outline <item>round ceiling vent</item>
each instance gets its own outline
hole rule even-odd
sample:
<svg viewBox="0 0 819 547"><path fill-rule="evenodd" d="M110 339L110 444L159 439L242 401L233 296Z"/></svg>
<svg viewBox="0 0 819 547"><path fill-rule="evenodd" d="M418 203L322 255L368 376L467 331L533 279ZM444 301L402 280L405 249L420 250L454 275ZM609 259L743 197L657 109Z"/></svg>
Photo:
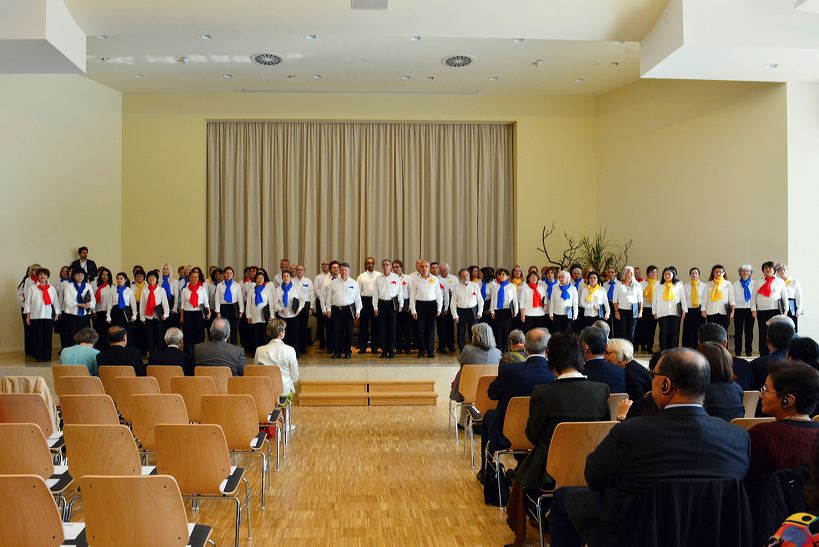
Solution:
<svg viewBox="0 0 819 547"><path fill-rule="evenodd" d="M441 63L449 67L456 68L466 67L474 62L474 58L470 56L466 55L454 55L443 58Z"/></svg>
<svg viewBox="0 0 819 547"><path fill-rule="evenodd" d="M273 66L278 65L284 60L281 56L271 53L256 53L251 56L252 61L258 64L265 66Z"/></svg>

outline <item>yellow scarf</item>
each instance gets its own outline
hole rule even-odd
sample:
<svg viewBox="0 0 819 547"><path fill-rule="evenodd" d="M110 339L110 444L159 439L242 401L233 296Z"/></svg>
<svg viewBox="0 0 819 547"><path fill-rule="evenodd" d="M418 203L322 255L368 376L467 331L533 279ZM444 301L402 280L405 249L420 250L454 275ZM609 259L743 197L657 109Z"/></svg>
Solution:
<svg viewBox="0 0 819 547"><path fill-rule="evenodd" d="M649 279L651 278L647 279L646 278L647 284L644 290L644 301L648 302L647 306L650 306L651 301L653 300L654 292L654 288L658 281L657 279Z"/></svg>
<svg viewBox="0 0 819 547"><path fill-rule="evenodd" d="M511 280L512 284L516 286L516 287L520 286L523 282L523 279L521 278L514 278L512 279Z"/></svg>
<svg viewBox="0 0 819 547"><path fill-rule="evenodd" d="M721 285L724 279L720 278L714 278L713 283L713 288L710 293L710 302L718 302L722 300L723 295L721 289Z"/></svg>
<svg viewBox="0 0 819 547"><path fill-rule="evenodd" d="M135 299L137 304L139 304L141 299L143 287L145 286L146 282L142 281L144 282L140 283L134 282L135 290Z"/></svg>
<svg viewBox="0 0 819 547"><path fill-rule="evenodd" d="M596 291L600 288L599 284L592 287L593 286L587 286L588 292L586 299L586 302L592 303L594 295Z"/></svg>
<svg viewBox="0 0 819 547"><path fill-rule="evenodd" d="M792 278L788 278L785 282L786 286L790 286L791 282L792 282Z"/></svg>
<svg viewBox="0 0 819 547"><path fill-rule="evenodd" d="M674 295L673 290L674 284L670 281L664 283L663 296L664 301L674 301Z"/></svg>
<svg viewBox="0 0 819 547"><path fill-rule="evenodd" d="M692 308L699 308L699 292L698 290L699 280L693 280L691 284L692 288L691 293L691 304L690 304Z"/></svg>

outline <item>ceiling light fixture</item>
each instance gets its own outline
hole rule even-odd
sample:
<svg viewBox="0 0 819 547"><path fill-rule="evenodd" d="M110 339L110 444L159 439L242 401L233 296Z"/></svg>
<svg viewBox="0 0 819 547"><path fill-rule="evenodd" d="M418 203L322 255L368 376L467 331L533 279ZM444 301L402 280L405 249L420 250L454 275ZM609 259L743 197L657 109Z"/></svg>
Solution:
<svg viewBox="0 0 819 547"><path fill-rule="evenodd" d="M621 40L617 40L613 41L613 44L617 46L620 46L625 44L625 41Z"/></svg>
<svg viewBox="0 0 819 547"><path fill-rule="evenodd" d="M468 55L459 54L457 55L453 55L443 58L441 62L446 66L452 68L461 68L466 67L470 65L474 62L474 58Z"/></svg>
<svg viewBox="0 0 819 547"><path fill-rule="evenodd" d="M411 76L409 75L402 75L401 78L403 80L407 80L411 79Z"/></svg>
<svg viewBox="0 0 819 547"><path fill-rule="evenodd" d="M144 78L144 74L138 73L133 75L135 76L134 77L138 79Z"/></svg>
<svg viewBox="0 0 819 547"><path fill-rule="evenodd" d="M779 65L775 63L770 63L772 64L766 64L764 67L764 68L769 70L778 68L779 66Z"/></svg>
<svg viewBox="0 0 819 547"><path fill-rule="evenodd" d="M426 79L429 80L434 80L435 78L435 76L427 76Z"/></svg>
<svg viewBox="0 0 819 547"><path fill-rule="evenodd" d="M200 38L204 40L209 40L213 38L213 35L208 33L202 33L204 34L200 34Z"/></svg>
<svg viewBox="0 0 819 547"><path fill-rule="evenodd" d="M292 79L296 78L296 75L294 74L289 74L288 77L288 79Z"/></svg>
<svg viewBox="0 0 819 547"><path fill-rule="evenodd" d="M581 78L577 78L576 80L576 84L583 84L585 81L585 79Z"/></svg>
<svg viewBox="0 0 819 547"><path fill-rule="evenodd" d="M317 35L315 34L306 34L305 37L308 40L315 40L317 39Z"/></svg>
<svg viewBox="0 0 819 547"><path fill-rule="evenodd" d="M410 40L416 42L421 40L423 38L419 35L412 35L414 36L410 36Z"/></svg>
<svg viewBox="0 0 819 547"><path fill-rule="evenodd" d="M181 64L187 64L189 61L188 57L184 56L177 58L177 62Z"/></svg>
<svg viewBox="0 0 819 547"><path fill-rule="evenodd" d="M545 62L541 59L537 59L531 64L536 67L541 67L544 63Z"/></svg>
<svg viewBox="0 0 819 547"><path fill-rule="evenodd" d="M110 60L112 58L108 57L101 57L100 60L102 62L106 62Z"/></svg>
<svg viewBox="0 0 819 547"><path fill-rule="evenodd" d="M251 60L256 63L265 66L273 66L278 65L283 62L283 57L272 53L256 53L251 56Z"/></svg>
<svg viewBox="0 0 819 547"><path fill-rule="evenodd" d="M512 40L514 41L512 42L519 44L524 42L525 41L524 38L517 38Z"/></svg>
<svg viewBox="0 0 819 547"><path fill-rule="evenodd" d="M321 79L322 77L322 75L320 74L314 74L311 76L315 79Z"/></svg>
<svg viewBox="0 0 819 547"><path fill-rule="evenodd" d="M227 79L231 79L233 76L232 74L226 73L224 75L223 73L223 78Z"/></svg>
<svg viewBox="0 0 819 547"><path fill-rule="evenodd" d="M492 81L496 81L500 78L497 76L492 76L488 78L490 79L488 80Z"/></svg>
<svg viewBox="0 0 819 547"><path fill-rule="evenodd" d="M105 34L100 34L96 35L96 37L97 39L104 40L109 38L109 36Z"/></svg>

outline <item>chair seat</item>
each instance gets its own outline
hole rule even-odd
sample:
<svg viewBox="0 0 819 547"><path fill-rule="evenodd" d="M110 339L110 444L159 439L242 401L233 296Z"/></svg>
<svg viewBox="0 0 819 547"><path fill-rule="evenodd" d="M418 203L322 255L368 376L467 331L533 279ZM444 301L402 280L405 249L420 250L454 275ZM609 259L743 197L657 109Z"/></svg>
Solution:
<svg viewBox="0 0 819 547"><path fill-rule="evenodd" d="M46 484L52 493L61 493L70 485L73 480L68 470L68 466L54 466L54 471L50 478L46 480Z"/></svg>
<svg viewBox="0 0 819 547"><path fill-rule="evenodd" d="M53 451L57 451L61 449L64 445L64 440L63 436L61 432L58 432L53 434L47 438L47 442L50 450Z"/></svg>
<svg viewBox="0 0 819 547"><path fill-rule="evenodd" d="M157 475L156 466L141 466L141 476Z"/></svg>
<svg viewBox="0 0 819 547"><path fill-rule="evenodd" d="M475 407L470 405L470 406L466 408L467 411L471 417L473 421L474 422L478 422L482 420L482 413Z"/></svg>
<svg viewBox="0 0 819 547"><path fill-rule="evenodd" d="M88 545L85 532L85 523L79 523L63 522L62 525L65 538L62 545L69 546L82 546L84 547Z"/></svg>
<svg viewBox="0 0 819 547"><path fill-rule="evenodd" d="M220 490L223 495L232 495L237 490L244 473L244 468L241 467L231 466L231 473L220 485Z"/></svg>
<svg viewBox="0 0 819 547"><path fill-rule="evenodd" d="M266 440L267 436L266 432L261 431L256 437L251 440L250 445L250 449L255 450L260 449L263 445L264 441Z"/></svg>
<svg viewBox="0 0 819 547"><path fill-rule="evenodd" d="M276 422L280 419L282 412L280 409L277 409L272 411L268 417L268 423L272 423L271 424Z"/></svg>
<svg viewBox="0 0 819 547"><path fill-rule="evenodd" d="M85 527L85 523L63 523L63 529L65 537L63 544L64 546L81 547L88 547ZM189 537L186 545L190 547L204 547L206 544L212 532L212 528L201 524L187 523L188 529Z"/></svg>

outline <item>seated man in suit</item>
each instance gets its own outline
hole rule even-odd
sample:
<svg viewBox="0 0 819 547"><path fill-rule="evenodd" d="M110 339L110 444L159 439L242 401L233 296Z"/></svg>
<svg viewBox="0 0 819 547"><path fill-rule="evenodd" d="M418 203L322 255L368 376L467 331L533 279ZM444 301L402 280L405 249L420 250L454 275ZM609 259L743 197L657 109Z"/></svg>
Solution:
<svg viewBox="0 0 819 547"><path fill-rule="evenodd" d="M195 366L226 366L231 369L233 376L243 375L243 370L246 363L246 358L242 348L228 343L230 332L230 324L226 319L218 318L212 322L210 329L211 341L197 344L194 348L194 356Z"/></svg>
<svg viewBox="0 0 819 547"><path fill-rule="evenodd" d="M164 339L166 348L150 355L148 361L148 365L160 365L181 366L186 376L192 376L194 373L194 359L189 353L182 351L183 347L183 333L179 328L171 327L165 332Z"/></svg>
<svg viewBox="0 0 819 547"><path fill-rule="evenodd" d="M96 357L98 368L101 366L132 366L137 376L146 376L146 368L142 359L141 351L136 348L127 347L127 334L125 328L118 326L113 326L108 329L107 334L110 347L100 352Z"/></svg>
<svg viewBox="0 0 819 547"><path fill-rule="evenodd" d="M712 323L703 324L697 331L698 341L698 345L709 342L713 342L723 346L727 349L728 335L726 329L717 323ZM737 383L741 386L744 391L748 391L755 390L754 385L754 377L749 362L741 357L733 356L732 361L733 372Z"/></svg>
<svg viewBox="0 0 819 547"><path fill-rule="evenodd" d="M766 335L766 342L770 353L765 356L761 356L753 360L750 365L754 379L754 384L753 389L761 389L768 375L769 367L770 363L786 360L789 345L795 335L795 329L793 321L785 316L776 316L768 321L768 327Z"/></svg>
<svg viewBox="0 0 819 547"><path fill-rule="evenodd" d="M658 481L689 479L743 479L748 471L750 460L750 446L748 434L742 429L706 414L702 406L711 375L709 363L702 355L688 348L678 348L665 351L652 376L652 397L661 411L658 415L634 418L617 425L587 458L585 468L586 488L560 488L553 499L550 525L552 544L560 547L579 546L582 541L591 545L615 545L622 525L631 526L636 523L621 523L637 496Z"/></svg>
<svg viewBox="0 0 819 547"><path fill-rule="evenodd" d="M590 381L608 384L610 393L626 393L625 373L623 369L606 361L604 357L608 340L604 330L594 327L585 327L580 334L580 341L582 346L585 363L584 372Z"/></svg>
<svg viewBox="0 0 819 547"><path fill-rule="evenodd" d="M523 363L501 363L498 368L498 375L488 388L488 397L499 402L495 410L488 410L483 420L482 447L481 453L482 465L477 479L483 483L486 445L488 441L491 451L501 450L510 446L509 442L502 434L506 410L511 398L519 396L530 396L536 386L554 381L554 376L549 368L547 359L545 354L550 336L547 330L536 328L525 334L524 348L528 356Z"/></svg>

